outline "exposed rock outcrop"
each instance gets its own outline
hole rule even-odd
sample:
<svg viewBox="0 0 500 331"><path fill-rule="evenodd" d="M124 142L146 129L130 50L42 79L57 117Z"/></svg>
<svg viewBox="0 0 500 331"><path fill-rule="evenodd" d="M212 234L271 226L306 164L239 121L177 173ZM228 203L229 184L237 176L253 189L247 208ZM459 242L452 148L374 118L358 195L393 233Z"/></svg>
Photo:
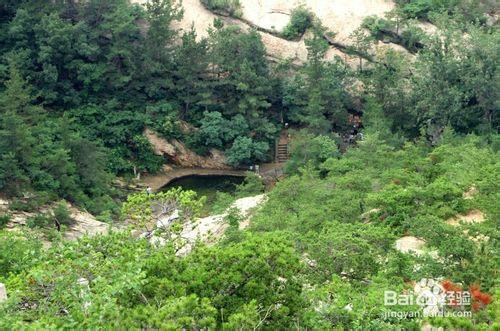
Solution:
<svg viewBox="0 0 500 331"><path fill-rule="evenodd" d="M454 217L447 220L446 223L453 226L459 226L461 223L466 224L481 223L485 221L485 217L483 213L479 210L474 209L476 210L471 210L465 214L460 214Z"/></svg>
<svg viewBox="0 0 500 331"><path fill-rule="evenodd" d="M7 293L5 285L2 283L0 283L0 303L6 300L7 300Z"/></svg>
<svg viewBox="0 0 500 331"><path fill-rule="evenodd" d="M308 8L318 17L322 24L335 34L331 41L335 44L347 46L351 44L350 36L354 30L360 27L364 18L373 15L382 17L385 13L394 8L394 2L385 0L332 0L328 1L320 0L268 0L264 1L246 0L240 0L242 15L241 19L219 16L205 8L199 0L182 0L184 12L183 18L178 22L173 23L174 28L184 31L188 31L193 27L197 33L198 37L208 37L207 31L212 25L215 18L221 18L229 24L237 25L246 30L256 28L261 37L270 58L275 59L291 59L293 63L298 64L303 63L307 58L307 49L303 38L298 41L291 41L278 37L280 33L290 20L290 15L293 9L303 5ZM358 65L353 57L348 55L338 48L332 46L326 56L328 60L338 55L351 66ZM379 47L386 48L393 48L393 44L386 44ZM144 4L147 0L131 0L135 2Z"/></svg>
<svg viewBox="0 0 500 331"><path fill-rule="evenodd" d="M218 215L214 215L199 219L194 222L189 222L185 224L179 238L185 241L185 245L176 253L181 256L188 254L193 249L196 242L198 240L208 243L216 242L221 237L229 226L229 224L223 220L228 214L228 212ZM249 225L251 211L263 203L267 197L265 194L255 196L242 198L235 201L230 208L237 208L239 212L243 217L243 220L238 228L243 229Z"/></svg>
<svg viewBox="0 0 500 331"><path fill-rule="evenodd" d="M405 236L397 239L395 245L395 249L403 253L415 254L417 256L421 256L427 254L432 257L436 259L438 258L438 252L434 250L426 250L426 242L422 239L412 236Z"/></svg>
<svg viewBox="0 0 500 331"><path fill-rule="evenodd" d="M8 200L0 198L0 212L6 211L8 208L8 204L9 204Z"/></svg>
<svg viewBox="0 0 500 331"><path fill-rule="evenodd" d="M468 190L463 193L463 198L467 200L469 200L473 199L476 194L478 193L478 190L476 186L475 185L471 185Z"/></svg>
<svg viewBox="0 0 500 331"><path fill-rule="evenodd" d="M71 240L75 240L85 235L89 235L91 236L99 234L106 234L109 228L109 224L99 221L91 214L85 211L79 209L68 203L66 203L70 216L73 221L64 233L64 238ZM7 225L7 229L14 231L26 225L27 219L34 216L38 213L51 214L54 207L53 203L52 205L47 205L42 207L36 212L10 211L11 220Z"/></svg>
<svg viewBox="0 0 500 331"><path fill-rule="evenodd" d="M422 254L423 250L422 250L425 245L426 244L424 240L411 236L405 236L396 240L395 249L403 253L414 253L418 255Z"/></svg>
<svg viewBox="0 0 500 331"><path fill-rule="evenodd" d="M144 134L153 147L155 154L160 155L165 157L173 164L181 167L192 168L229 169L232 169L227 163L225 155L221 151L214 149L210 149L208 156L201 156L190 150L181 142L175 139L167 140L161 137L150 129L146 129Z"/></svg>
<svg viewBox="0 0 500 331"><path fill-rule="evenodd" d="M349 37L353 31L359 27L365 17L375 15L382 16L387 12L393 9L395 5L393 1L381 0L352 0L348 1L342 0L267 0L263 1L247 0L241 0L243 17L244 18L263 28L281 31L288 23L290 18L289 14L296 8L302 5L311 10L319 19L325 27L336 33L335 39L344 43L349 43Z"/></svg>
<svg viewBox="0 0 500 331"><path fill-rule="evenodd" d="M85 235L93 236L95 235L108 233L109 228L109 224L99 221L95 217L89 213L85 211L78 210L77 208L70 206L69 208L71 217L74 221L73 225L70 225L64 235L65 239L75 240Z"/></svg>

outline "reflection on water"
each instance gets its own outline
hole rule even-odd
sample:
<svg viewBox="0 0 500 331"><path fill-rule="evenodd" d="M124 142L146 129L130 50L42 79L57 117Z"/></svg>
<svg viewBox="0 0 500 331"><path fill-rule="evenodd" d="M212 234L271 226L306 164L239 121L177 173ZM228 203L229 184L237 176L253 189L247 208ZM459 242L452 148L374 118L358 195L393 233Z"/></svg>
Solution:
<svg viewBox="0 0 500 331"><path fill-rule="evenodd" d="M243 183L245 177L223 176L186 176L173 181L163 188L163 190L168 190L172 188L179 187L185 190L192 190L198 193L198 196L206 196L207 200L205 204L204 209L202 212L203 216L208 215L215 200L217 192L234 193L237 185Z"/></svg>

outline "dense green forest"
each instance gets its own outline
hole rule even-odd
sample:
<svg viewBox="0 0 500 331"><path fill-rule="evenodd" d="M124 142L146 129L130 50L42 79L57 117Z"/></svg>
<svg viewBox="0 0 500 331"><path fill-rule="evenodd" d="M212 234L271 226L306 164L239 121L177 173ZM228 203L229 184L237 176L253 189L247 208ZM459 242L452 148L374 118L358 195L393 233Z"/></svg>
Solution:
<svg viewBox="0 0 500 331"><path fill-rule="evenodd" d="M173 28L184 12L180 4L171 0L151 0L143 7L125 0L50 1L0 0L0 198L9 200L9 210L0 213L0 281L8 289L8 299L0 304L0 329L34 329L291 330L414 330L426 323L447 328L499 329L498 239L500 164L499 154L498 71L500 40L496 24L485 14L497 10L494 3L463 0L396 0L396 8L384 18L369 17L354 35L355 43L344 51L359 58L359 67L348 66L341 58L325 61L331 33L306 7L297 7L281 37L294 40L306 33L307 61L300 65L288 60L269 59L259 33L215 20L206 38L199 38L194 30L181 32ZM148 127L166 139L177 139L202 156L214 147L224 152L230 165L236 168L269 161L285 122L292 138L290 159L284 167L285 174L268 193L268 200L253 216L249 228L240 231L241 215L232 210L226 218L229 226L221 241L212 245L198 244L188 256L179 257L175 225L162 248L131 235L130 229L68 242L52 226L71 223L63 200L90 212L100 220L116 226L128 218L140 229L150 215L150 202L164 199L178 202L186 222L197 217L205 199L189 191L174 190L150 195L127 192L115 184L118 178L131 181L135 171L154 175L167 161L156 154L143 132ZM384 306L384 290L406 292L422 278L441 279L472 293L472 317L396 318L385 313L415 311L415 305ZM27 223L29 229L14 231L3 229L15 211L37 212L50 203L58 204L51 217L41 212ZM249 176L233 196L221 193L216 207L224 209L237 197L261 193L264 187L257 176ZM397 238L415 236L426 242L424 254L404 254L394 248ZM208 9L239 17L238 1L201 1ZM408 54L390 50L374 57L373 46L377 40L399 44L408 50ZM480 212L484 221L455 224L449 220L472 211ZM416 23L423 21L437 26L435 33L427 34ZM41 234L51 238L50 249L42 245ZM362 124L353 131L352 117L361 118Z"/></svg>

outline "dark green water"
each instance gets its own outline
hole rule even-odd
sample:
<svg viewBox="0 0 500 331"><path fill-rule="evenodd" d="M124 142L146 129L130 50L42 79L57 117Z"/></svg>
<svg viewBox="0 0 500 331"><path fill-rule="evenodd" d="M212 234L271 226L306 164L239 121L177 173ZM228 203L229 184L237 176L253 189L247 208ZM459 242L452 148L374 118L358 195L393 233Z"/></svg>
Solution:
<svg viewBox="0 0 500 331"><path fill-rule="evenodd" d="M185 190L191 190L197 192L198 196L206 196L207 199L204 208L202 212L203 216L208 215L215 200L217 191L228 193L234 193L237 185L241 184L244 180L244 177L224 176L186 176L173 181L163 188L164 191L172 188L179 187Z"/></svg>

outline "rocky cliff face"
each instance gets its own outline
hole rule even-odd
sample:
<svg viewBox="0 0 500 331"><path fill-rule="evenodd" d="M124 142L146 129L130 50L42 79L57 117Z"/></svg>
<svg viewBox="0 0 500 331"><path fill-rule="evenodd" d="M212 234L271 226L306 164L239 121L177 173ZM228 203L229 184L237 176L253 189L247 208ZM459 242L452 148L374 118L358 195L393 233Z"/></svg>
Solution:
<svg viewBox="0 0 500 331"><path fill-rule="evenodd" d="M176 22L175 27L183 31L189 31L193 25L199 37L206 37L208 28L212 26L214 19L218 17L223 19L226 23L238 25L244 29L258 28L263 42L270 57L278 60L285 59L290 59L297 64L303 63L307 58L307 49L303 38L297 41L289 41L277 36L289 22L292 10L302 5L308 8L321 20L322 24L335 34L331 41L338 44L351 45L350 34L358 28L365 17L374 15L382 17L387 12L394 8L394 2L389 0L248 0L240 0L242 17L238 19L218 16L204 7L199 0L183 0L184 16L180 22ZM344 61L352 66L356 66L358 62L355 58L346 54L340 49L332 46L326 55L327 60L339 55ZM392 48L403 50L395 44L381 44L377 48ZM132 2L144 4L148 0L132 0Z"/></svg>
<svg viewBox="0 0 500 331"><path fill-rule="evenodd" d="M150 129L146 129L144 134L153 147L155 153L165 157L169 160L170 165L173 165L188 168L196 168L225 169L230 169L231 167L227 164L225 155L221 151L214 149L210 149L208 156L201 156L192 151L181 142L175 139L167 140L161 137Z"/></svg>

